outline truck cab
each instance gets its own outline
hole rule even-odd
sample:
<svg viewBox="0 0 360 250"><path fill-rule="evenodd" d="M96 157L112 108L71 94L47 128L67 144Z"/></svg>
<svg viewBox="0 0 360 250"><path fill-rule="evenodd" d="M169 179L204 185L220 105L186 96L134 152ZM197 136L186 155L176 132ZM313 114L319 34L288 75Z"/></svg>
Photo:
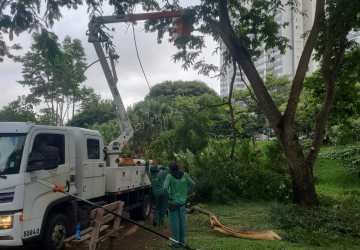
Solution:
<svg viewBox="0 0 360 250"><path fill-rule="evenodd" d="M71 127L57 127L37 125L26 123L0 122L0 246L20 246L32 239L41 239L47 249L59 249L63 247L62 242L66 236L74 233L75 224L87 225L83 218L90 209L65 194L53 192L46 184L61 185L66 187L66 191L79 197L97 202L101 204L118 199L123 199L124 195L128 195L137 191L141 190L141 196L137 192L136 197L144 198L150 186L144 167L137 169L129 167L107 167L103 152L104 146L103 140L99 132L91 130ZM112 176L122 176L127 182L127 187L120 181ZM129 174L127 179L123 173L129 172L129 169L140 177L134 179L134 174ZM107 186L112 189L107 193ZM108 174L109 183L105 180ZM85 215L81 215L81 211L85 211ZM132 183L137 183L136 187Z"/></svg>

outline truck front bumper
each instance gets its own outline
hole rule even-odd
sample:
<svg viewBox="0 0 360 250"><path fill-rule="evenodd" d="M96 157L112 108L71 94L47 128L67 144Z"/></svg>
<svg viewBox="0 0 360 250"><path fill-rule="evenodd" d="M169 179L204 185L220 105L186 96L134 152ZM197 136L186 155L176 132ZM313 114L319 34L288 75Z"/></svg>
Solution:
<svg viewBox="0 0 360 250"><path fill-rule="evenodd" d="M12 212L6 214L11 215L13 215L13 227L10 229L0 229L0 248L11 246L21 246L23 245L22 236L22 221L21 223L22 217L22 212L10 213ZM1 216L3 213L0 214Z"/></svg>

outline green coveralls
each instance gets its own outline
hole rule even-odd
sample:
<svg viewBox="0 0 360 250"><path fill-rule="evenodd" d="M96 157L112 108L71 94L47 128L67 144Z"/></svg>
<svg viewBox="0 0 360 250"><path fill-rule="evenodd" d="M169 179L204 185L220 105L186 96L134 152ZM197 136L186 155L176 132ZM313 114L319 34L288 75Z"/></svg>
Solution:
<svg viewBox="0 0 360 250"><path fill-rule="evenodd" d="M187 199L188 193L192 190L194 183L193 181L187 173L185 173L180 179L176 179L175 177L170 174L167 175L164 184L164 188L167 192L169 197L169 209L170 225L172 233L172 238L181 243L186 244L185 240L186 236L186 209L185 207ZM172 246L176 247L180 247L180 245L174 244L172 242Z"/></svg>
<svg viewBox="0 0 360 250"><path fill-rule="evenodd" d="M168 196L166 191L164 190L163 185L168 172L164 167L159 167L159 171L157 175L153 185L153 189L155 201L155 208L154 221L156 225L160 225L160 226L164 224L164 219L167 211L168 205Z"/></svg>
<svg viewBox="0 0 360 250"><path fill-rule="evenodd" d="M150 179L152 186L152 190L153 202L155 206L154 213L154 225L161 225L163 224L167 209L167 194L163 188L163 184L167 175L167 172L164 167L162 167L154 166L150 168Z"/></svg>

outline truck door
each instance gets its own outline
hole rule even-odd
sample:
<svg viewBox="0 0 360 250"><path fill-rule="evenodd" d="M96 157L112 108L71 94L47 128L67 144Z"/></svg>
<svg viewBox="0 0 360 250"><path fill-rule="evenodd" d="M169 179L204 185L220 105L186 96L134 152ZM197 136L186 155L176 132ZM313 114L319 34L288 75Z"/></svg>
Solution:
<svg viewBox="0 0 360 250"><path fill-rule="evenodd" d="M41 182L63 185L66 186L70 176L69 155L69 139L66 131L60 130L47 130L41 129L41 131L33 133L31 140L31 151L28 162L27 171L25 175L24 217L24 238L29 238L39 234L43 217L46 209L52 202L64 196L63 194L55 193L48 187L44 186ZM52 166L44 166L38 170L33 171L29 171L30 167L30 162L32 157L41 159Z"/></svg>
<svg viewBox="0 0 360 250"><path fill-rule="evenodd" d="M86 143L85 141L86 148L85 152L84 169L84 177L82 191L82 197L88 199L95 198L103 196L105 193L105 163L102 150L103 146L102 142L98 137L90 135L86 135L85 137Z"/></svg>

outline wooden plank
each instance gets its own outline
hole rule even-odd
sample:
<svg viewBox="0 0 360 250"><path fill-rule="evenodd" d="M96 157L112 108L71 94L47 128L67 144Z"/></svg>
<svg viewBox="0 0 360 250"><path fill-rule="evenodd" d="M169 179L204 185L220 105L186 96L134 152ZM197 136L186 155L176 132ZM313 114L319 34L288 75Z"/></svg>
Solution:
<svg viewBox="0 0 360 250"><path fill-rule="evenodd" d="M122 201L118 201L110 204L106 204L108 205L102 206L107 210L113 211L117 209L118 209L118 207L122 204L120 203L124 203Z"/></svg>
<svg viewBox="0 0 360 250"><path fill-rule="evenodd" d="M86 234L83 237L82 236L80 240L74 240L73 243L78 244L84 243L84 242L89 240L91 238L92 234L91 232L90 232ZM108 225L103 225L100 230L100 234L101 233L107 230L110 226Z"/></svg>
<svg viewBox="0 0 360 250"><path fill-rule="evenodd" d="M89 250L96 250L97 245L97 241L99 237L101 227L103 223L104 211L104 209L97 209L96 214L94 229L92 231L89 247Z"/></svg>
<svg viewBox="0 0 360 250"><path fill-rule="evenodd" d="M92 231L93 229L93 227L89 227L85 229L80 232L81 237L86 234ZM67 242L73 241L71 240L76 240L76 236L75 234L69 237L64 240L65 244Z"/></svg>
<svg viewBox="0 0 360 250"><path fill-rule="evenodd" d="M102 241L110 237L113 239L116 235L120 228L121 218L105 211L105 210L109 210L121 216L124 208L124 202L118 201L113 203L105 205L103 208L99 208L93 209L90 213L90 219L92 222L93 226L83 230L80 232L81 238L80 240L76 240L76 235L71 236L65 240L66 246L71 246L71 243L76 245L84 243L88 243L89 247L89 250L96 250L97 244Z"/></svg>
<svg viewBox="0 0 360 250"><path fill-rule="evenodd" d="M102 207L104 208L98 208L91 210L90 215L90 219L92 219L92 220L96 218L96 214L99 209L102 209L103 211L103 215L108 214L108 212L104 210L108 210L112 212L115 212L116 208L117 210L118 208L123 202L122 201L118 201L116 202L115 202L108 204L104 206Z"/></svg>

